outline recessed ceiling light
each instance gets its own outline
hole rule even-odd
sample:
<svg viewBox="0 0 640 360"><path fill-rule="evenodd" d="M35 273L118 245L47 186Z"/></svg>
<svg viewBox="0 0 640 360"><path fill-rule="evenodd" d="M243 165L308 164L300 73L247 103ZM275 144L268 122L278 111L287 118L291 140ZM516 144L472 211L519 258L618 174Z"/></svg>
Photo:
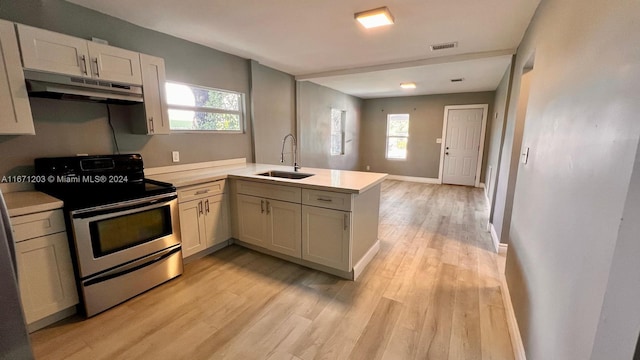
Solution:
<svg viewBox="0 0 640 360"><path fill-rule="evenodd" d="M365 28L370 28L382 26L390 25L394 23L394 19L387 7L378 8L357 13L354 15L355 19L359 21Z"/></svg>
<svg viewBox="0 0 640 360"><path fill-rule="evenodd" d="M406 89L414 89L416 88L416 84L413 82L407 82L405 83L401 83L400 86L401 88Z"/></svg>

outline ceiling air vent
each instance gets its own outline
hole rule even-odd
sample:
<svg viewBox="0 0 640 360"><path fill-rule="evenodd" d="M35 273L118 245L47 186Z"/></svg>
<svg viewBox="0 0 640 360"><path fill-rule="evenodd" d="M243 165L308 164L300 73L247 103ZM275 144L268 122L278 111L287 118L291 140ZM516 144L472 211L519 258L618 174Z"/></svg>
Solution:
<svg viewBox="0 0 640 360"><path fill-rule="evenodd" d="M457 82L461 82L464 81L464 78L457 78L449 80L453 83Z"/></svg>
<svg viewBox="0 0 640 360"><path fill-rule="evenodd" d="M450 42L448 43L444 43L431 45L430 47L431 51L435 51L448 49L455 48L459 45L458 44L457 42Z"/></svg>

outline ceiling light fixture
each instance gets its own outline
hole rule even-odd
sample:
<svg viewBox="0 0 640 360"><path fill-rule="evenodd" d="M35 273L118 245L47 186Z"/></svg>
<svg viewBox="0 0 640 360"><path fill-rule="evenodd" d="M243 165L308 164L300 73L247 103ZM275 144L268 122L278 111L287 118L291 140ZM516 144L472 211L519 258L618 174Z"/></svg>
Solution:
<svg viewBox="0 0 640 360"><path fill-rule="evenodd" d="M370 28L389 25L394 24L394 19L387 7L382 7L374 9L356 13L354 15L355 19L359 21L365 28Z"/></svg>
<svg viewBox="0 0 640 360"><path fill-rule="evenodd" d="M413 82L407 82L405 83L401 83L400 86L401 88L406 89L414 89L416 88L416 84Z"/></svg>

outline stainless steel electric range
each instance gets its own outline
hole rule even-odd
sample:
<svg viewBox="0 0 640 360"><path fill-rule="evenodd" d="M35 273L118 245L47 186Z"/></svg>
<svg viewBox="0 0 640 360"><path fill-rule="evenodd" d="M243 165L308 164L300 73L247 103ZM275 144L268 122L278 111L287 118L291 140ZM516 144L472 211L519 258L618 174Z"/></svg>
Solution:
<svg viewBox="0 0 640 360"><path fill-rule="evenodd" d="M41 158L35 160L36 174L46 180L36 185L37 189L64 201L67 226L78 287L85 315L90 317L182 274L183 270L176 190L171 184L144 179L143 159L139 154Z"/></svg>

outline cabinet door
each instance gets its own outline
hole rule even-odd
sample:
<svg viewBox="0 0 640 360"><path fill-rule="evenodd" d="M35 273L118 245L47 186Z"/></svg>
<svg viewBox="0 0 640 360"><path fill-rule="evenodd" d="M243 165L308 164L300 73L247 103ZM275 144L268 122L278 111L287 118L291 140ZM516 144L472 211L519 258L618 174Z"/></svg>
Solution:
<svg viewBox="0 0 640 360"><path fill-rule="evenodd" d="M103 80L123 83L127 84L142 85L142 79L139 53L102 44L93 42L87 42L91 61L91 67L94 78Z"/></svg>
<svg viewBox="0 0 640 360"><path fill-rule="evenodd" d="M78 303L78 297L66 233L63 232L16 243L16 260L18 268L18 277L23 305L25 312L26 322L29 324L72 306Z"/></svg>
<svg viewBox="0 0 640 360"><path fill-rule="evenodd" d="M350 233L351 213L342 211L302 205L302 258L306 260L340 270L345 271L351 271L350 256Z"/></svg>
<svg viewBox="0 0 640 360"><path fill-rule="evenodd" d="M164 59L144 54L140 54L140 60L142 72L142 79L144 103L148 134L169 134L170 132L168 112L166 98L165 81L166 83Z"/></svg>
<svg viewBox="0 0 640 360"><path fill-rule="evenodd" d="M0 20L0 110L0 134L35 134L31 110L25 83L15 31L13 23L4 20Z"/></svg>
<svg viewBox="0 0 640 360"><path fill-rule="evenodd" d="M207 247L222 243L226 241L230 238L229 231L230 226L229 221L227 202L225 195L218 195L205 198L205 231L207 239Z"/></svg>
<svg viewBox="0 0 640 360"><path fill-rule="evenodd" d="M179 204L179 212L181 232L182 249L183 257L187 257L200 251L206 249L205 221L203 201L199 200L194 200Z"/></svg>
<svg viewBox="0 0 640 360"><path fill-rule="evenodd" d="M239 240L252 244L266 248L267 246L268 225L265 207L266 205L264 199L257 197L239 194L237 197L237 203L239 236Z"/></svg>
<svg viewBox="0 0 640 360"><path fill-rule="evenodd" d="M266 201L266 210L269 221L269 243L267 247L271 250L298 258L301 258L301 205L293 203L279 201L270 199Z"/></svg>
<svg viewBox="0 0 640 360"><path fill-rule="evenodd" d="M49 31L18 24L17 27L24 68L44 71L82 77L91 77L89 70L89 54L86 40L73 37Z"/></svg>

